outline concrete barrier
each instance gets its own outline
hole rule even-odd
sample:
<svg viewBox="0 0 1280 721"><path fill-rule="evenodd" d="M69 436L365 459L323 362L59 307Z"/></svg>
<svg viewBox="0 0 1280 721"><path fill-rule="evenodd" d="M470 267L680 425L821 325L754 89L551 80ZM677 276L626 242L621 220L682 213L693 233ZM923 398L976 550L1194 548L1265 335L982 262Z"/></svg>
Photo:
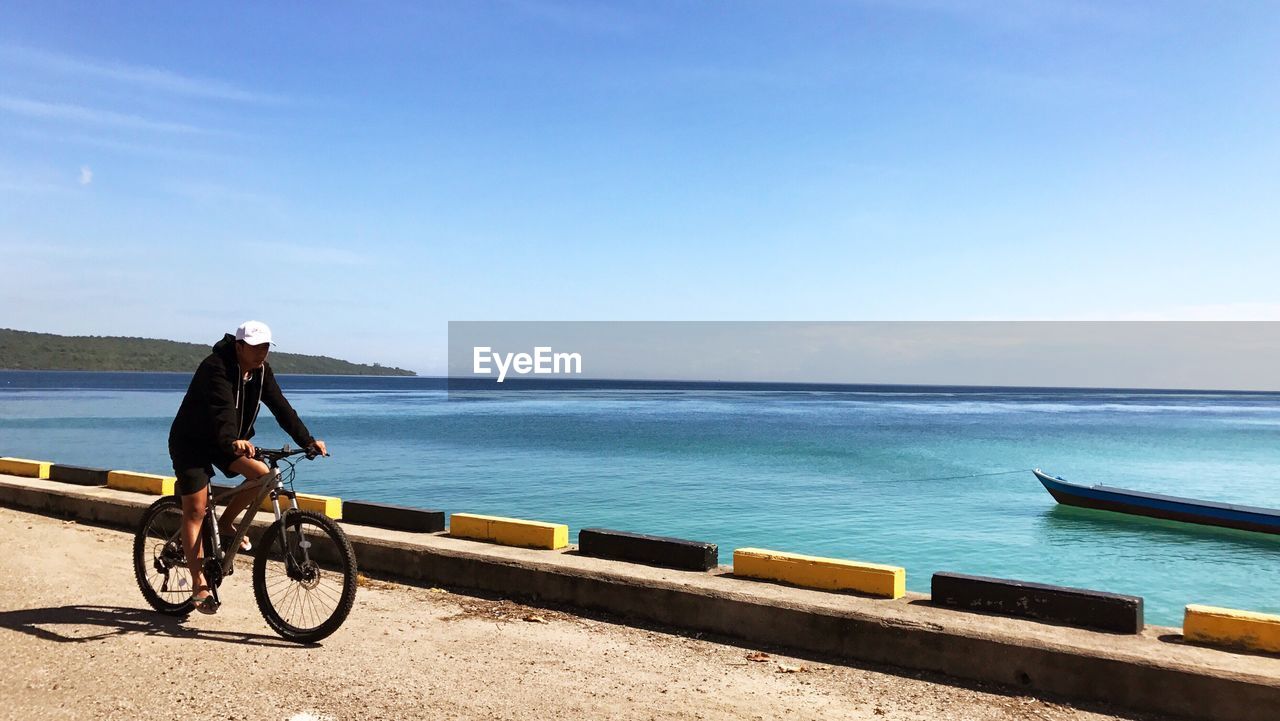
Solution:
<svg viewBox="0 0 1280 721"><path fill-rule="evenodd" d="M568 545L568 530L567 525L475 514L455 513L450 517L449 534L454 537L493 542L503 545L550 550L560 549Z"/></svg>
<svg viewBox="0 0 1280 721"><path fill-rule="evenodd" d="M112 489L156 495L173 495L176 478L171 476L166 476L128 471L112 470L108 472L107 487Z"/></svg>
<svg viewBox="0 0 1280 721"><path fill-rule="evenodd" d="M311 494L297 493L298 509L318 512L335 520L343 520L347 505L341 498ZM241 484L211 483L215 497L236 488ZM260 505L260 511L275 513L268 496ZM282 510L288 506L287 499L281 498L281 504ZM220 506L224 506L227 499L219 501ZM258 488L250 487L256 494ZM262 519L261 514L257 519Z"/></svg>
<svg viewBox="0 0 1280 721"><path fill-rule="evenodd" d="M299 510L315 511L335 520L341 520L343 516L343 503L341 498L301 493L296 493L297 501ZM269 496L262 501L261 510L275 512ZM280 501L282 511L288 507L288 500L281 496Z"/></svg>
<svg viewBox="0 0 1280 721"><path fill-rule="evenodd" d="M1193 604L1185 607L1183 634L1187 642L1221 646L1261 652L1280 653L1280 615L1267 614ZM1280 706L1276 714L1280 717Z"/></svg>
<svg viewBox="0 0 1280 721"><path fill-rule="evenodd" d="M442 535L417 534L351 525L347 529L362 570L423 583L433 583L607 613L626 619L730 637L756 648L769 646L1000 685L1011 695L1053 694L1080 702L1099 702L1140 712L1224 721L1275 721L1275 709L1280 707L1280 657L1241 654L1160 640L1178 634L1179 629L1150 627L1140 635L1122 636L1001 616L961 613L920 603L926 598L914 593L892 602L738 579L719 571L692 574L565 553L479 544ZM151 498L104 488L77 487L46 480L0 477L0 505L134 529Z"/></svg>
<svg viewBox="0 0 1280 721"><path fill-rule="evenodd" d="M50 468L49 479L61 482L87 486L103 486L107 485L109 470L59 464L53 464Z"/></svg>
<svg viewBox="0 0 1280 721"><path fill-rule="evenodd" d="M1021 617L1117 633L1138 634L1144 629L1144 605L1141 597L1003 579L942 572L933 574L931 587L933 604L966 610Z"/></svg>
<svg viewBox="0 0 1280 721"><path fill-rule="evenodd" d="M716 544L594 528L580 530L578 538L579 552L587 556L695 571L706 571L716 567L718 560L718 548Z"/></svg>
<svg viewBox="0 0 1280 721"><path fill-rule="evenodd" d="M783 582L802 587L833 591L851 591L877 597L896 599L905 595L905 569L900 567L749 548L734 551L733 572L735 576Z"/></svg>
<svg viewBox="0 0 1280 721"><path fill-rule="evenodd" d="M351 523L389 529L421 533L434 533L444 531L446 527L444 511L411 508L401 506L359 501L344 501L343 506L344 521Z"/></svg>
<svg viewBox="0 0 1280 721"><path fill-rule="evenodd" d="M11 457L0 457L0 474L4 474L41 479L49 478L50 462Z"/></svg>

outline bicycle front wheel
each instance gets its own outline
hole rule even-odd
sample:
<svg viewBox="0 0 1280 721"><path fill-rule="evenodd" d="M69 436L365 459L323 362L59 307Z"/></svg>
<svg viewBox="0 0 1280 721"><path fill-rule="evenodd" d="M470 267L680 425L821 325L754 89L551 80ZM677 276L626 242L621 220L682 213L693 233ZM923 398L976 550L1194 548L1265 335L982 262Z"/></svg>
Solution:
<svg viewBox="0 0 1280 721"><path fill-rule="evenodd" d="M174 496L167 496L158 500L147 509L135 534L133 553L135 578L145 600L157 611L174 616L187 616L195 607L190 599L194 589L181 541L182 509L180 500Z"/></svg>
<svg viewBox="0 0 1280 721"><path fill-rule="evenodd" d="M270 627L286 640L305 643L316 642L332 634L346 619L354 603L357 584L357 571L354 553L345 532L331 518L315 512L290 510L266 531L255 554L253 570L253 587L258 607Z"/></svg>

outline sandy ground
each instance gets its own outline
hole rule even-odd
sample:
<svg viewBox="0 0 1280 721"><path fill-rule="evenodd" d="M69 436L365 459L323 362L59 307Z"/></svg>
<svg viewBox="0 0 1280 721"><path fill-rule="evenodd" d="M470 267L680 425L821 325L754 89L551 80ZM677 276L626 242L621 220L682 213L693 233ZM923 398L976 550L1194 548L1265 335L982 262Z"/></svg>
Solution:
<svg viewBox="0 0 1280 721"><path fill-rule="evenodd" d="M975 686L957 686L871 667L854 667L702 638L448 591L364 580L352 616L334 636L317 646L301 647L281 641L264 625L253 600L248 568L241 569L224 583L221 613L178 621L150 612L136 587L131 570L131 535L0 507L0 653L5 658L0 718L25 719L537 719L914 719L1012 719L1098 721L1120 717Z"/></svg>

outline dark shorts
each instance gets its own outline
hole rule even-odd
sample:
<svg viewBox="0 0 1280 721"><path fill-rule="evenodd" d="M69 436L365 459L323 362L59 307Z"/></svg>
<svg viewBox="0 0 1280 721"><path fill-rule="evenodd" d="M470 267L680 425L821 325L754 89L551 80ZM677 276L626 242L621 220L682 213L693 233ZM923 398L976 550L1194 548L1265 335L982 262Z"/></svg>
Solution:
<svg viewBox="0 0 1280 721"><path fill-rule="evenodd" d="M215 466L227 479L239 475L229 469L230 464L235 460L236 456L220 456L211 459L208 453L193 452L189 449L176 448L171 445L170 452L176 478L175 491L178 495L189 495L203 491L209 484L213 476Z"/></svg>

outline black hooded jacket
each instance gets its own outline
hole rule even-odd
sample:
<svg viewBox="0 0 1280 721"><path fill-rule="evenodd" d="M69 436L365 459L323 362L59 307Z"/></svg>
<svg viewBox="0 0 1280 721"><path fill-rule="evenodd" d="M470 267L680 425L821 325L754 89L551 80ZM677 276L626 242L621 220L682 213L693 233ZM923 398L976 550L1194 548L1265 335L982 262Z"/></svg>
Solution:
<svg viewBox="0 0 1280 721"><path fill-rule="evenodd" d="M235 338L229 334L213 346L212 352L198 367L171 427L169 441L171 455L193 462L226 464L235 458L234 441L252 439L260 402L266 404L278 423L300 447L310 447L314 439L280 390L269 363L252 372L250 380L244 381L235 353Z"/></svg>

